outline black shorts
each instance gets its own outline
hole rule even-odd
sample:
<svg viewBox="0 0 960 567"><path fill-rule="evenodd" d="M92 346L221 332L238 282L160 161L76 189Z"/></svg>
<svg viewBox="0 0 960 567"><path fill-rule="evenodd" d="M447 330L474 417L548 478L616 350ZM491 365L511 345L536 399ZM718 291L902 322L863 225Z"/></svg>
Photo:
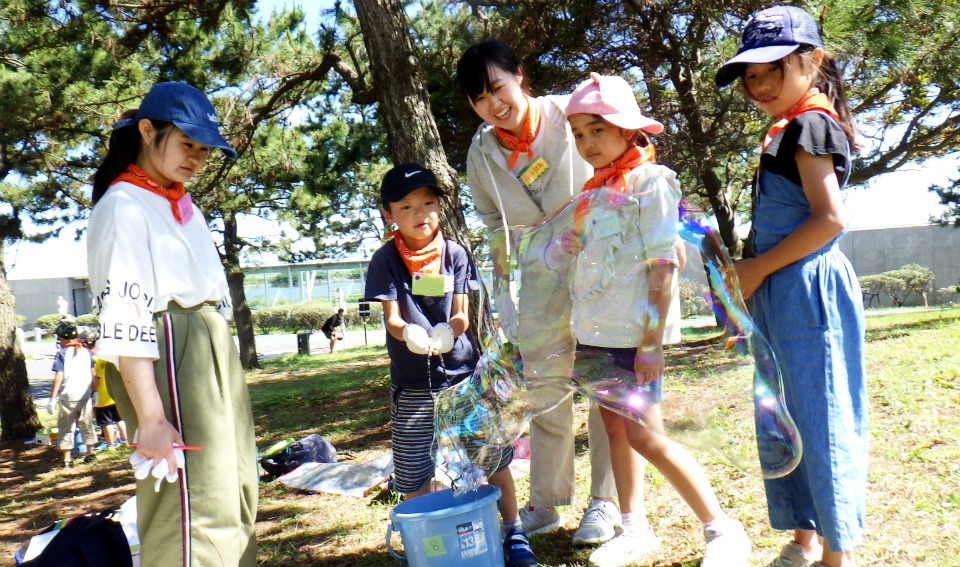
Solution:
<svg viewBox="0 0 960 567"><path fill-rule="evenodd" d="M333 337L333 330L321 329L321 331L326 338L328 339L332 339Z"/></svg>
<svg viewBox="0 0 960 567"><path fill-rule="evenodd" d="M103 427L114 424L121 421L117 408L115 404L101 407L95 407L94 412L97 425Z"/></svg>

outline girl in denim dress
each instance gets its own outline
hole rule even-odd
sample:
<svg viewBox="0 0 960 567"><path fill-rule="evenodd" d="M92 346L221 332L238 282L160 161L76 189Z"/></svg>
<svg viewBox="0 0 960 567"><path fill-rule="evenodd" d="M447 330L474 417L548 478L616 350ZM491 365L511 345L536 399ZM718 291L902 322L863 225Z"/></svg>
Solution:
<svg viewBox="0 0 960 567"><path fill-rule="evenodd" d="M783 478L765 481L771 527L795 533L769 567L855 566L854 549L862 537L867 476L868 424L863 350L864 324L862 296L857 277L838 244L849 222L840 193L850 171L850 147L855 145L851 117L837 68L824 51L816 23L805 11L789 6L775 6L755 13L745 27L737 55L722 66L715 79L719 87L740 78L744 92L762 111L777 119L763 141L761 161L754 185L752 235L755 257L738 261L736 267L744 297L753 297L753 318L770 343L781 366L786 404L800 431L805 453L797 469Z"/></svg>

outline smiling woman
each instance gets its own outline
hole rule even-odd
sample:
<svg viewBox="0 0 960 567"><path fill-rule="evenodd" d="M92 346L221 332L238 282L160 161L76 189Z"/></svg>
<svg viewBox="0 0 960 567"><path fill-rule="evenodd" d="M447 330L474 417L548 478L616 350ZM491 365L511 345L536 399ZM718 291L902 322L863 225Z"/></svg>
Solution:
<svg viewBox="0 0 960 567"><path fill-rule="evenodd" d="M522 63L508 46L497 39L471 45L463 54L457 65L457 78L464 95L483 122L477 130L468 152L467 169L470 191L478 215L490 230L509 225L534 224L569 202L592 174L592 169L579 155L564 114L569 96L530 96ZM525 533L532 534L555 530L563 522L554 507L573 504L574 480L573 398L552 394L545 407L555 407L531 420L531 477L530 502L521 512ZM521 320L517 328L503 330L510 340L524 344L521 353L527 375L562 375L572 369L573 358L553 356L553 347L538 348L534 336L564 337L571 347L574 341L561 321ZM589 422L593 496L608 500L615 495L607 442L596 406L592 408ZM574 543L597 543L613 536L613 525L594 521L614 516L598 514L602 506L592 501L584 522L574 535ZM519 303L528 313L541 312L531 305L546 296L529 286L519 289ZM496 303L501 314L515 306L510 283L497 292ZM569 308L570 297L556 289L546 301ZM554 276L545 272L541 281L550 282ZM560 352L573 353L573 348L557 347ZM491 256L500 253L491 249Z"/></svg>

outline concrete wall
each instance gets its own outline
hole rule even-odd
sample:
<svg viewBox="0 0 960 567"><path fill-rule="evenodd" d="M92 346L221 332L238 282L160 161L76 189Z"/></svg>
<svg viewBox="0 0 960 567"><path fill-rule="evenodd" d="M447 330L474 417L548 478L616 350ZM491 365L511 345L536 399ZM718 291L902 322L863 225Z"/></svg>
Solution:
<svg viewBox="0 0 960 567"><path fill-rule="evenodd" d="M84 314L89 312L91 307L89 286L85 277L63 277L23 280L9 280L8 283L15 297L16 305L16 314L26 317L25 330L32 329L38 317L58 312L58 296L62 296L67 301L69 313L75 316Z"/></svg>
<svg viewBox="0 0 960 567"><path fill-rule="evenodd" d="M932 269L936 278L932 293L927 295L931 304L937 303L936 289L957 285L960 274L960 229L948 226L925 225L921 226L850 230L840 242L841 248L853 264L858 276L874 275L910 264L917 264ZM905 305L922 305L922 297L912 293L908 297ZM884 306L892 306L892 301L883 293L880 298Z"/></svg>

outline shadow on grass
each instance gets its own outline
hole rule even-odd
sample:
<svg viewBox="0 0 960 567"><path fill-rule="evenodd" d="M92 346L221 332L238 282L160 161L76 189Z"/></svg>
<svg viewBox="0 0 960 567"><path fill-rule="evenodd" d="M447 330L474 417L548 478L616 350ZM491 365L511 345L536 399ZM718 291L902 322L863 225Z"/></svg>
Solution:
<svg viewBox="0 0 960 567"><path fill-rule="evenodd" d="M57 521L93 511L99 511L117 507L134 494L134 479L126 459L128 451L99 453L97 463L83 464L81 459L76 459L71 469L61 469L61 452L54 446L26 445L20 442L11 442L0 445L0 553L9 558L14 550L26 544L30 538Z"/></svg>
<svg viewBox="0 0 960 567"><path fill-rule="evenodd" d="M929 315L929 319L921 320L908 323L878 321L870 326L866 333L866 342L876 342L905 337L917 331L930 330L943 328L960 320L960 315L952 314L945 316L935 312Z"/></svg>

